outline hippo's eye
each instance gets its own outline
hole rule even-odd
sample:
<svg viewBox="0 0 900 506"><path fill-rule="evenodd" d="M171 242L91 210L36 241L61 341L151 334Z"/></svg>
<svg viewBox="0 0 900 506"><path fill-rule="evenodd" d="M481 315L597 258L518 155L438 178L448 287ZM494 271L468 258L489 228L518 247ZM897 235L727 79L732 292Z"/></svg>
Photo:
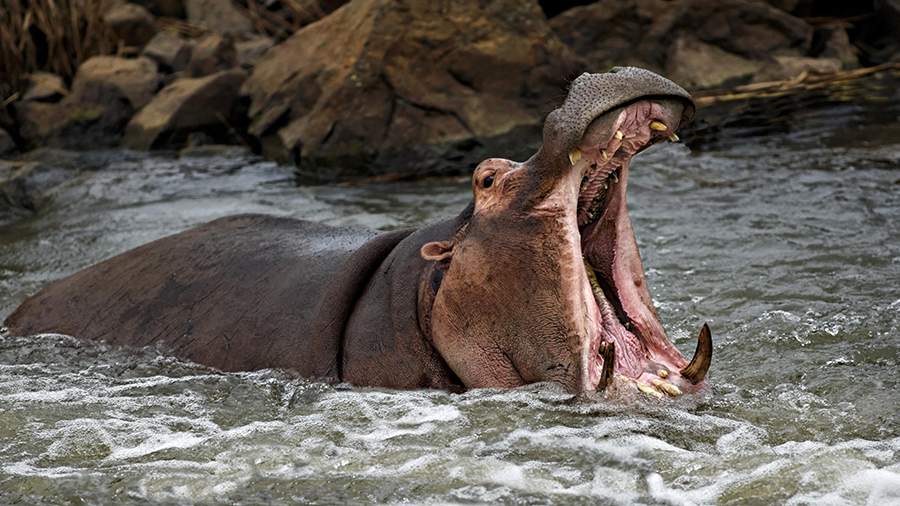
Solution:
<svg viewBox="0 0 900 506"><path fill-rule="evenodd" d="M482 182L483 188L490 188L492 185L494 181L494 177L493 175L489 175L484 178Z"/></svg>

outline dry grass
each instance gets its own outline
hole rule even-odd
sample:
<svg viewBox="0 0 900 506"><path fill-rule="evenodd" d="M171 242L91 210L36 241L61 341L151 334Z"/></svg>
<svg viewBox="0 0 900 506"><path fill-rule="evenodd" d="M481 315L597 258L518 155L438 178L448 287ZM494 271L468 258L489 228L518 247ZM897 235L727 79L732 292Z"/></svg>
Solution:
<svg viewBox="0 0 900 506"><path fill-rule="evenodd" d="M728 89L706 90L692 93L698 108L720 103L744 100L761 97L775 97L794 93L811 91L830 87L845 82L861 78L876 73L886 71L900 71L900 63L886 63L880 65L849 70L844 70L826 74L811 74L804 72L790 80L753 83Z"/></svg>
<svg viewBox="0 0 900 506"><path fill-rule="evenodd" d="M49 71L70 79L82 61L97 54L108 54L114 52L116 47L112 33L101 20L106 7L106 0L0 0L3 6L0 10L0 104L21 90L25 75L35 71Z"/></svg>

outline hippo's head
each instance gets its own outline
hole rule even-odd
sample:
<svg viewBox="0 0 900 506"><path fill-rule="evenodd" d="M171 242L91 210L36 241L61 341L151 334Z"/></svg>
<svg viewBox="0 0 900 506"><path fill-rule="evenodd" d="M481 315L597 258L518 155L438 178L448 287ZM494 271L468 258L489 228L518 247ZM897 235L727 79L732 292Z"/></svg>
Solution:
<svg viewBox="0 0 900 506"><path fill-rule="evenodd" d="M695 109L688 93L676 84L652 72L636 68L615 68L604 74L583 74L573 82L564 103L545 119L542 148L524 164L496 158L483 161L473 173L474 206L470 217L451 240L427 243L421 248L424 259L436 261L444 276L433 300L430 322L432 343L467 387L510 387L538 381L555 381L578 393L600 390L613 382L657 395L696 390L702 383L711 360L711 338L704 324L694 359L689 363L668 340L652 303L626 206L626 191L631 157L652 144L675 138L675 130L691 118Z"/></svg>

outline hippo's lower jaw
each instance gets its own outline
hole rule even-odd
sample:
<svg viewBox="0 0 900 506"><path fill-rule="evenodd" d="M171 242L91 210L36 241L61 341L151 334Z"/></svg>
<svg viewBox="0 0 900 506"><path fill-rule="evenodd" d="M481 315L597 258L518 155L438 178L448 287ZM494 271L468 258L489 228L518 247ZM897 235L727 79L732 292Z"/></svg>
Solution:
<svg viewBox="0 0 900 506"><path fill-rule="evenodd" d="M641 100L605 114L593 123L580 144L568 155L576 177L580 176L576 216L586 277L581 290L591 295L584 298L595 302L587 309L588 331L593 332L582 352L582 391L602 390L615 381L632 385L651 395L676 395L695 390L705 377L711 358L711 341L708 328L704 325L694 360L689 364L667 338L651 301L626 206L626 193L630 159L637 153L656 142L678 139L674 132L681 119L682 105L673 101Z"/></svg>

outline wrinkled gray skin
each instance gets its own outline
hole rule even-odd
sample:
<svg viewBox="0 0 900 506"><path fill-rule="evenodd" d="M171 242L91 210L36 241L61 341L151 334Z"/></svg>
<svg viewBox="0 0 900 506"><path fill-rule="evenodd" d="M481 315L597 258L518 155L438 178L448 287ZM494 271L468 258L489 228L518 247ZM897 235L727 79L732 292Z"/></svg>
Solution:
<svg viewBox="0 0 900 506"><path fill-rule="evenodd" d="M666 368L674 385L688 391L702 384L702 376L679 377L687 362L666 340L647 292L624 204L626 167L619 171L622 182L611 187L603 216L593 225L576 225L578 187L597 151L587 144L606 143L617 115L657 100L663 105L654 109L673 131L694 113L688 93L670 81L643 69L627 68L576 78L563 105L547 115L542 148L524 164L494 159L483 161L473 176L474 201L459 216L421 229L381 234L266 216L240 216L221 219L134 249L53 283L23 303L5 322L14 335L57 332L129 346L162 345L174 355L225 370L246 370L273 367L288 369L306 377L396 388L442 388L509 387L537 381L555 381L576 392L596 390L610 383L610 374L599 380L600 369L644 381L656 380L622 367ZM621 326L601 316L590 297L591 287L582 259L582 233L608 234L613 238L596 241L609 251L595 258L617 257L605 268L593 265L599 278L607 272L610 298L621 298L626 326L639 329L628 343L617 336ZM615 277L620 269L638 269L631 295ZM582 161L572 159L573 150L586 153ZM638 308L633 316L629 300Z"/></svg>

